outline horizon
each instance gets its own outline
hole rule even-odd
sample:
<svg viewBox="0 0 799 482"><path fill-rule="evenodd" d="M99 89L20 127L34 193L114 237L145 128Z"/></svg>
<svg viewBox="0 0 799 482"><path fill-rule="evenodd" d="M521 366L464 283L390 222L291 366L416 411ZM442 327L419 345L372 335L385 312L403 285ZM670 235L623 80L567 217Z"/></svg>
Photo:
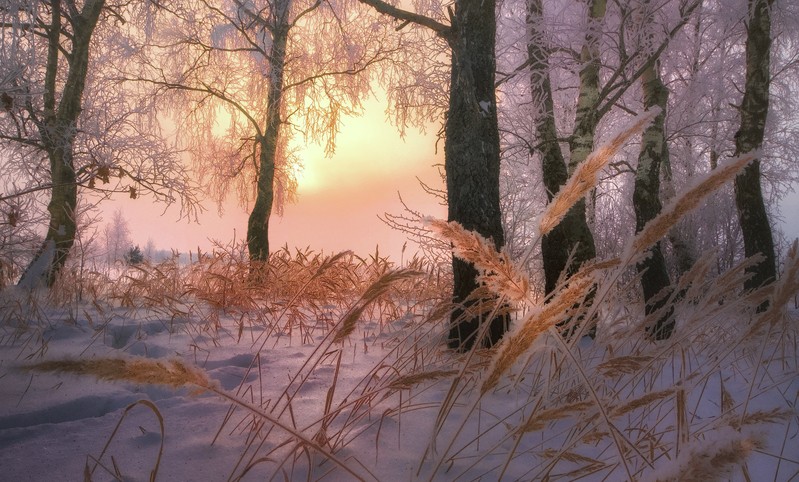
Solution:
<svg viewBox="0 0 799 482"><path fill-rule="evenodd" d="M284 215L278 216L274 211L270 223L270 249L309 247L313 250L328 253L350 250L360 255L374 254L376 248L398 261L407 238L379 219L385 213L398 214L404 211L399 195L408 206L430 216L446 218L446 208L439 204L439 200L424 192L416 178L434 186L440 182L437 164L443 165L443 151L436 152L436 138L431 127L424 133L416 129L408 129L404 136L386 118L385 96L377 95L365 102L363 115L348 117L337 137L337 149L331 157L325 156L323 147L314 144L304 145L299 154L305 164L298 178L297 201L284 205ZM198 216L199 223L179 218L179 206L173 205L164 210L165 206L144 198L132 199L126 196L117 196L102 204L103 223L107 223L115 210L120 209L130 228L132 244L143 248L151 238L157 249L163 251L175 249L181 252L211 249L215 241L225 245L232 242L241 242L246 235L249 206L242 207L230 192L219 215L216 201L206 197L202 202L205 211Z"/></svg>

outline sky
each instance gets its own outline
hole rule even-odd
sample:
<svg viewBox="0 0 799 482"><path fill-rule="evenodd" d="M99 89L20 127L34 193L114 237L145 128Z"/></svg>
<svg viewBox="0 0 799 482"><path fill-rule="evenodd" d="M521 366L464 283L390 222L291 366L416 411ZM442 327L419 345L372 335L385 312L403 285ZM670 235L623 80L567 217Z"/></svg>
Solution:
<svg viewBox="0 0 799 482"><path fill-rule="evenodd" d="M394 230L378 218L385 213L402 214L404 210L399 195L412 208L424 215L445 218L447 209L420 187L417 177L434 187L443 187L438 168L443 166L443 142L436 143L436 126L431 124L425 133L410 128L404 137L386 120L386 100L381 97L367 100L364 116L347 118L338 136L336 153L331 157L326 157L321 146L310 144L300 154L304 168L299 178L298 199L296 203L286 205L283 217L273 215L270 221L270 249L274 251L286 245L292 249L309 247L329 254L349 249L362 257L374 253L376 248L396 261L401 259L403 246L407 240L405 233ZM248 207L242 207L234 200L224 203L221 217L214 201L206 199L198 224L179 219L179 206L174 206L164 211L163 205L154 204L145 198L133 200L126 196L104 204L104 220L109 221L114 210L120 209L130 225L133 243L145 247L151 238L157 249L174 249L182 253L210 250L215 240L225 245L232 240L242 241L246 235ZM788 240L799 238L799 220L796 215L799 204L799 193L793 192L781 202L782 229ZM408 241L406 254L410 255L417 246Z"/></svg>
<svg viewBox="0 0 799 482"><path fill-rule="evenodd" d="M293 204L286 204L282 218L274 214L270 220L270 250L275 250L287 244L291 248L309 248L327 253L350 250L361 256L374 253L376 248L398 261L406 238L404 234L391 228L378 218L385 213L400 214L404 211L399 195L412 208L426 215L444 218L447 210L433 197L423 191L416 177L435 187L442 186L437 165L443 165L443 142L436 148L435 125L423 133L410 128L403 139L386 118L385 109L387 105L383 97L367 101L364 116L347 118L337 138L337 149L333 157L326 157L322 146L308 145L300 154L304 167L299 177L298 200ZM104 220L109 221L114 210L120 209L129 224L133 243L144 247L151 238L157 249L176 249L181 252L211 249L214 239L223 243L245 239L249 211L234 200L225 203L220 217L215 202L209 199L204 202L205 211L197 224L179 220L179 206L172 206L161 216L165 208L144 198L133 200L123 197L104 205ZM412 243L408 243L408 252L412 251Z"/></svg>

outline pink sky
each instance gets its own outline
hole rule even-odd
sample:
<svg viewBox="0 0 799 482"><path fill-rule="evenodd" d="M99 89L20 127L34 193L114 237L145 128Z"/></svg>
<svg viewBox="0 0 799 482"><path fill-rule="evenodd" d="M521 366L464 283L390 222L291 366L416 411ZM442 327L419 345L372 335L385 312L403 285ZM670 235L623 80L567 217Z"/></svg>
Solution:
<svg viewBox="0 0 799 482"><path fill-rule="evenodd" d="M386 122L384 100L367 102L367 113L361 117L347 119L338 137L336 154L331 158L326 158L321 147L310 144L301 154L305 167L299 179L298 202L286 206L283 218L273 215L270 224L270 247L274 250L286 244L290 247L310 247L327 253L350 249L363 256L374 252L376 244L398 262L405 235L388 227L377 216L386 212L400 214L403 210L398 191L410 206L427 215L445 218L446 210L420 188L416 176L435 186L441 185L435 164L443 163L443 143L439 143L439 153L435 152L435 126L431 126L426 135L413 130L401 139L396 128ZM110 213L120 207L130 226L133 242L143 247L151 238L158 249L176 249L183 252L210 248L212 239L224 242L245 237L248 211L234 202L226 203L222 217L217 214L216 204L208 199L205 204L206 211L200 218L200 224L177 221L179 210L175 205L162 216L163 206L151 203L146 199L133 200L126 198L105 204L105 221L112 219Z"/></svg>
<svg viewBox="0 0 799 482"><path fill-rule="evenodd" d="M270 248L275 251L285 245L331 253L349 249L362 256L374 253L375 246L398 262L406 234L391 229L376 216L386 213L400 214L404 211L397 193L414 209L424 214L440 218L446 218L446 209L421 189L415 177L419 177L432 186L439 187L441 183L436 164L443 164L443 141L436 152L435 125L431 125L426 135L413 130L402 139L395 128L386 121L384 99L368 101L365 116L347 119L338 137L337 150L333 158L326 158L321 147L310 144L301 154L305 168L299 180L298 202L286 206L283 218L273 215L270 224ZM179 209L172 206L162 217L163 205L154 204L145 199L132 200L125 198L104 204L105 221L110 220L112 211L120 207L131 228L133 242L144 247L151 238L157 249L175 249L182 252L210 249L213 239L224 244L233 239L242 240L246 235L248 209L231 202L227 203L221 218L217 213L216 203L209 200L205 202L206 212L200 217L200 224L177 220ZM793 216L799 203L799 194L791 194L782 201L783 229L788 240L799 236L799 224ZM413 250L413 242L407 248Z"/></svg>

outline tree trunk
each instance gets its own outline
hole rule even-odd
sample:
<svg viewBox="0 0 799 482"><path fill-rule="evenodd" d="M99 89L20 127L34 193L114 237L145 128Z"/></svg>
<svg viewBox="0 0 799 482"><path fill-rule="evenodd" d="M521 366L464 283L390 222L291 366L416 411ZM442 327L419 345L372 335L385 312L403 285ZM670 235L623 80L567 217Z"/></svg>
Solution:
<svg viewBox="0 0 799 482"><path fill-rule="evenodd" d="M290 28L288 16L290 0L275 1L274 14L277 20L272 32L273 37L270 55L270 71L266 125L264 133L258 135L259 155L259 169L256 190L256 199L248 220L247 240L250 259L254 267L268 261L270 252L268 236L269 222L272 211L274 196L274 185L276 158L281 126L281 114L286 50Z"/></svg>
<svg viewBox="0 0 799 482"><path fill-rule="evenodd" d="M544 37L538 33L534 26L536 22L542 22L543 11L542 0L527 0L527 24L530 28L530 35L527 48L530 71L531 93L534 104L539 108L533 120L538 138L542 167L543 180L546 190L548 202L551 202L555 195L568 180L568 174L564 157L558 142L554 113L554 106L549 69L550 50L544 44ZM556 287L559 277L568 263L569 255L567 224L573 223L573 212L570 210L566 217L571 219L563 221L542 239L542 253L545 278L545 294L551 294Z"/></svg>
<svg viewBox="0 0 799 482"><path fill-rule="evenodd" d="M692 268L696 260L692 246L692 238L689 238L680 224L686 221L681 220L678 224L671 228L667 237L672 248L676 263L677 279ZM662 183L662 187L661 191L665 202L670 202L676 195L670 161L670 157L666 156L662 161L661 167Z"/></svg>
<svg viewBox="0 0 799 482"><path fill-rule="evenodd" d="M588 33L582 52L584 66L580 73L580 87L574 131L570 141L570 158L568 168L558 142L554 116L554 109L549 72L549 52L543 44L542 36L535 32L535 23L541 21L543 10L541 0L527 0L527 21L532 34L528 43L528 56L531 67L531 87L534 100L538 100L541 108L535 120L541 150L543 179L550 202L577 167L592 152L594 133L599 121L595 106L599 93L599 55L596 34ZM545 278L545 291L548 295L555 289L562 275L567 278L585 262L596 257L595 243L586 218L586 203L584 199L571 207L559 225L543 237L541 245ZM591 21L598 21L604 16L605 0L594 0L589 7Z"/></svg>
<svg viewBox="0 0 799 482"><path fill-rule="evenodd" d="M764 134L769 105L770 61L770 0L749 0L750 18L747 29L746 52L746 78L744 95L741 107L741 126L735 136L736 155L744 154L760 148L763 143ZM745 288L754 289L774 281L776 277L776 260L771 229L761 189L760 174L760 161L756 158L735 180L735 199L744 241L744 248L747 258L761 253L766 259L747 270L752 276L745 284Z"/></svg>
<svg viewBox="0 0 799 482"><path fill-rule="evenodd" d="M82 10L71 18L70 24L73 29L71 39L71 51L67 54L68 68L61 98L56 109L56 80L58 75L61 32L63 27L61 20L62 12L60 0L52 0L51 21L48 32L48 53L45 77L44 100L44 116L39 128L42 142L49 157L52 183L51 198L48 207L50 218L44 244L27 268L18 285L30 288L42 286L52 286L65 263L75 240L76 228L77 185L73 157L73 148L77 130L77 121L81 111L82 99L88 69L90 40L106 0L86 0Z"/></svg>
<svg viewBox="0 0 799 482"><path fill-rule="evenodd" d="M642 83L645 109L660 107L661 112L643 133L634 186L633 202L636 219L636 233L640 232L646 224L660 213L662 207L659 198L661 165L668 162L668 149L665 133L665 118L668 99L668 90L661 80L656 62L647 68L642 77ZM653 326L647 326L648 333L657 340L670 338L674 325L672 317L673 307L665 308L671 284L660 242L656 242L649 250L648 256L636 265L640 276L646 305L645 310L646 316L664 309Z"/></svg>
<svg viewBox="0 0 799 482"><path fill-rule="evenodd" d="M381 0L359 0L381 13L407 23L411 22L430 29L447 41L451 49L451 77L449 103L445 127L445 168L447 183L448 220L460 223L464 228L476 231L492 241L498 251L504 244L504 236L501 220L499 193L500 156L495 87L495 47L496 25L495 0L456 0L451 11L451 25L446 25L423 15L403 10ZM487 338L480 343L491 345L498 341L507 329L508 315L495 317L489 321L470 315L466 309L471 302L469 297L478 286L476 280L477 272L472 265L453 257L453 302L460 307L453 310L450 322L449 347L460 350L467 350L473 346L483 323L488 322Z"/></svg>
<svg viewBox="0 0 799 482"><path fill-rule="evenodd" d="M494 0L462 0L455 3L450 45L452 49L452 62L449 107L445 129L445 168L447 180L448 208L448 220L459 222L467 229L476 231L493 242L498 251L504 244L504 235L501 220L499 192L500 157L495 88L495 39L496 31ZM470 316L462 308L452 312L449 342L450 347L465 350L474 345L477 333L484 320ZM477 287L476 279L477 273L473 265L453 257L453 301L458 304L466 302L469 296ZM491 320L486 344L490 345L497 342L507 328L507 316L498 316Z"/></svg>

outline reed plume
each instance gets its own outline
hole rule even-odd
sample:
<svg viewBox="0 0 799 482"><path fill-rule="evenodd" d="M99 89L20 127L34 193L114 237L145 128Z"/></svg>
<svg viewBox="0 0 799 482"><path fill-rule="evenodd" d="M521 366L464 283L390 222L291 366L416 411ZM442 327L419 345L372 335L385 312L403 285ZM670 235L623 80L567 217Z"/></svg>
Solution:
<svg viewBox="0 0 799 482"><path fill-rule="evenodd" d="M450 242L452 251L454 255L474 265L478 272L477 283L482 283L495 294L503 296L509 301L518 302L525 300L530 289L530 282L528 276L517 268L505 251L499 252L493 247L492 242L474 231L469 231L455 221L448 222L441 220L431 219L426 222L438 236Z"/></svg>
<svg viewBox="0 0 799 482"><path fill-rule="evenodd" d="M747 337L751 337L764 327L769 326L773 326L779 321L785 319L785 315L786 309L791 300L793 300L799 292L799 240L794 240L787 254L782 275L779 280L757 291L767 291L770 295L770 303L768 307L749 328Z"/></svg>
<svg viewBox="0 0 799 482"><path fill-rule="evenodd" d="M592 152L586 160L581 163L567 182L558 192L548 205L539 224L540 233L543 237L559 224L572 206L585 196L590 190L596 186L598 179L598 175L606 166L613 157L631 137L642 132L660 112L659 108L655 107L638 116L629 127L621 131L607 143Z"/></svg>
<svg viewBox="0 0 799 482"><path fill-rule="evenodd" d="M518 434L542 430L551 422L577 415L584 414L593 407L593 401L580 401L549 409L537 410L522 424L516 429Z"/></svg>
<svg viewBox="0 0 799 482"><path fill-rule="evenodd" d="M594 284L594 278L585 272L588 270L577 272L570 280L568 285L559 291L546 305L532 310L516 330L503 338L488 375L484 380L481 387L481 395L496 387L503 374L523 355L542 334L558 323L569 317L578 307Z"/></svg>
<svg viewBox="0 0 799 482"><path fill-rule="evenodd" d="M624 259L632 261L637 257L647 253L647 249L667 234L670 229L684 216L698 207L701 201L730 181L756 157L756 153L751 153L737 157L718 167L692 186L686 189L672 201L661 210L660 214L646 224L641 232L634 238L627 248Z"/></svg>
<svg viewBox="0 0 799 482"><path fill-rule="evenodd" d="M112 381L127 381L136 383L165 385L175 388L191 385L203 388L214 388L213 384L206 374L200 370L192 367L177 359L173 359L165 362L141 358L112 358L110 359L64 360L54 360L42 362L25 367L29 370L44 372L69 373L79 375L88 375L100 379Z"/></svg>

